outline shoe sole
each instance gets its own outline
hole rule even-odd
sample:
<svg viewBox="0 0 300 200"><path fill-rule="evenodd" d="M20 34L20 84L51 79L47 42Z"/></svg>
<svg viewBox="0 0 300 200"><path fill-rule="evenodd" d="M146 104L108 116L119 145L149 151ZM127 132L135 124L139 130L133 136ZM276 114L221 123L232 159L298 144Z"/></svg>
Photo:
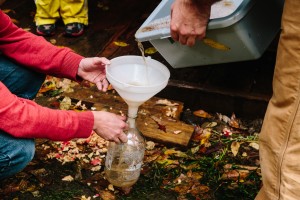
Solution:
<svg viewBox="0 0 300 200"><path fill-rule="evenodd" d="M73 37L77 37L82 35L84 32L84 30L79 31L81 32L75 33L70 34L65 32L65 36Z"/></svg>
<svg viewBox="0 0 300 200"><path fill-rule="evenodd" d="M36 33L41 36L51 36L55 35L55 33L47 34L44 33L40 31L36 30Z"/></svg>

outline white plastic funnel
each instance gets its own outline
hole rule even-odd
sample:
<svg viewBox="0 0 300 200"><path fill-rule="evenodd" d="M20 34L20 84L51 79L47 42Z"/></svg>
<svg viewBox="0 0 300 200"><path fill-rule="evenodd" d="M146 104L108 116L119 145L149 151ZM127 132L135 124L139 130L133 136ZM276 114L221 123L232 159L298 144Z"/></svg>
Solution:
<svg viewBox="0 0 300 200"><path fill-rule="evenodd" d="M111 60L111 64L106 67L106 75L108 80L112 85L118 93L124 100L128 105L128 116L134 118L136 117L139 106L146 101L165 88L168 82L170 75L170 73L167 67L161 63L148 57L145 58L145 62L142 56L121 56L115 58Z"/></svg>

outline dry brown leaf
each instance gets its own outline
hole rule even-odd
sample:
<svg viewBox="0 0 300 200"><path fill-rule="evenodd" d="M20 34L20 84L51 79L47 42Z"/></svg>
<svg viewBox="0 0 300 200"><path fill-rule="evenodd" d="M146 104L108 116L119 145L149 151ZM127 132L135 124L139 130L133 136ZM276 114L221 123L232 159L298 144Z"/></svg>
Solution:
<svg viewBox="0 0 300 200"><path fill-rule="evenodd" d="M241 169L246 169L250 171L253 171L258 169L258 167L256 166L239 165L227 164L225 164L223 168L224 168L225 171L232 169L233 167Z"/></svg>
<svg viewBox="0 0 300 200"><path fill-rule="evenodd" d="M101 190L100 195L101 199L106 200L115 200L116 198L116 196L111 192L107 190Z"/></svg>
<svg viewBox="0 0 300 200"><path fill-rule="evenodd" d="M65 181L70 182L74 180L74 178L70 175L64 177L63 176L62 181Z"/></svg>
<svg viewBox="0 0 300 200"><path fill-rule="evenodd" d="M211 118L212 116L210 114L203 110L196 110L198 111L195 111L192 113L196 116L204 118Z"/></svg>
<svg viewBox="0 0 300 200"><path fill-rule="evenodd" d="M201 143L199 144L202 145L206 146L207 143L208 145L212 132L211 134L211 129L209 128L201 129L196 127L195 130L195 135L193 136L193 140Z"/></svg>
<svg viewBox="0 0 300 200"><path fill-rule="evenodd" d="M167 155L174 155L178 157L183 157L181 158L186 157L188 156L184 153L184 152L172 149L166 149L168 150L164 151L164 154Z"/></svg>
<svg viewBox="0 0 300 200"><path fill-rule="evenodd" d="M230 170L226 172L222 175L221 179L222 178L224 180L235 180L235 181L239 180L243 180L247 178L249 174L249 170Z"/></svg>
<svg viewBox="0 0 300 200"><path fill-rule="evenodd" d="M11 12L15 14L15 11L11 9L4 9L2 10L5 14L9 14L7 13Z"/></svg>
<svg viewBox="0 0 300 200"><path fill-rule="evenodd" d="M19 24L19 21L13 18L11 18L11 21L15 24Z"/></svg>
<svg viewBox="0 0 300 200"><path fill-rule="evenodd" d="M231 150L234 156L236 156L238 152L240 147L240 143L236 141L235 141L231 143Z"/></svg>
<svg viewBox="0 0 300 200"><path fill-rule="evenodd" d="M209 187L205 185L201 185L200 183L195 183L192 187L190 191L190 192L193 196L197 196L197 195L209 192L210 188Z"/></svg>
<svg viewBox="0 0 300 200"><path fill-rule="evenodd" d="M255 142L252 142L248 145L257 150L259 150L259 144Z"/></svg>
<svg viewBox="0 0 300 200"><path fill-rule="evenodd" d="M110 84L109 83L107 90L109 91L114 89L112 85Z"/></svg>
<svg viewBox="0 0 300 200"><path fill-rule="evenodd" d="M177 106L180 104L176 103L173 103L170 101L166 99L160 99L158 100L157 100L155 104L160 105L173 106Z"/></svg>
<svg viewBox="0 0 300 200"><path fill-rule="evenodd" d="M240 124L236 117L234 113L233 113L229 122L229 125L232 127L236 128L240 128Z"/></svg>

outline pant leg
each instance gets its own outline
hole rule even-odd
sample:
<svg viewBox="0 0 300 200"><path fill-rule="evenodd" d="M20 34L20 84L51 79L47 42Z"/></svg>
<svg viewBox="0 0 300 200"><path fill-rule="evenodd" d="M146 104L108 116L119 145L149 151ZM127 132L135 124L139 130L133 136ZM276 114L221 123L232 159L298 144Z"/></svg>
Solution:
<svg viewBox="0 0 300 200"><path fill-rule="evenodd" d="M34 155L35 149L35 144L33 139L27 139L15 138L10 135L4 131L0 130L0 179L2 179L12 175L22 170L32 159ZM3 82L8 89L17 96L29 99L33 99L36 95L46 76L19 66L14 63L5 57L0 55L0 81Z"/></svg>
<svg viewBox="0 0 300 200"><path fill-rule="evenodd" d="M27 68L18 65L4 56L0 54L0 81L14 94L20 97L28 99L33 99L36 95L45 79L45 75L31 70Z"/></svg>
<svg viewBox="0 0 300 200"><path fill-rule="evenodd" d="M30 139L17 139L4 132L0 130L0 180L6 178L15 174L19 172L26 167L26 166L32 159L34 155L35 149L35 145L34 140Z"/></svg>
<svg viewBox="0 0 300 200"><path fill-rule="evenodd" d="M85 25L88 25L88 4L87 0L61 0L60 13L64 24L72 23L76 22L81 23Z"/></svg>
<svg viewBox="0 0 300 200"><path fill-rule="evenodd" d="M300 96L300 1L290 0L285 0L285 4L282 19L282 31L279 43L275 70L273 80L273 95L269 103L264 122L260 136L260 153L263 187L255 199L272 200L280 199L283 200L298 200L300 197L300 112L299 108Z"/></svg>
<svg viewBox="0 0 300 200"><path fill-rule="evenodd" d="M36 7L36 11L35 20L36 25L53 24L60 18L60 15L59 10L61 5L60 4L60 0L35 0Z"/></svg>

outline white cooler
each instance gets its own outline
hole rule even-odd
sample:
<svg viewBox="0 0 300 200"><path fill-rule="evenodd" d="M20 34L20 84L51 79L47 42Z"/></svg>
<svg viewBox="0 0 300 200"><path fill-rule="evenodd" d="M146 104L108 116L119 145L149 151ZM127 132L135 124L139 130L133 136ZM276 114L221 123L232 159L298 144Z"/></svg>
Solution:
<svg viewBox="0 0 300 200"><path fill-rule="evenodd" d="M216 3L212 6L210 23L209 21L206 37L213 41L223 45L229 48L227 50L216 48L206 44L202 41L198 41L192 48L173 41L170 35L170 10L173 0L163 0L161 2L137 31L135 36L138 41L149 41L172 67L177 68L189 67L232 62L257 59L261 56L280 31L281 18L284 0L223 0Z"/></svg>

